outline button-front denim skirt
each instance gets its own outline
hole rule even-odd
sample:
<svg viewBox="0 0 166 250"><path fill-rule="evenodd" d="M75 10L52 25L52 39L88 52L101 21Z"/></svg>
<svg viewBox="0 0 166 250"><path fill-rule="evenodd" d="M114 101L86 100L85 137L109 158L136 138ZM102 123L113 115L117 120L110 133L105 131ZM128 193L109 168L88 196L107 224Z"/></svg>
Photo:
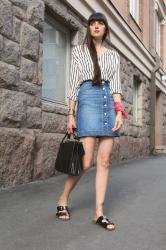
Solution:
<svg viewBox="0 0 166 250"><path fill-rule="evenodd" d="M76 117L77 135L78 137L87 136L94 136L98 137L102 136L119 137L120 135L119 131L112 131L113 126L114 128L115 120L116 116L114 108L114 101L111 92L110 93L109 81L102 80L102 84L92 85L92 80L85 80L81 85L78 93L78 97Z"/></svg>

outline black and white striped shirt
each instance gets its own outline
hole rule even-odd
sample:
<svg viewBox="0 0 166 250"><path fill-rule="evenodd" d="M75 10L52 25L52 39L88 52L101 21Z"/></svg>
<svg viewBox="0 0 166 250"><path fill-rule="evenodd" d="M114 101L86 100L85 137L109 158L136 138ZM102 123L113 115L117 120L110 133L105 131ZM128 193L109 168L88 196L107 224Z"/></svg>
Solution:
<svg viewBox="0 0 166 250"><path fill-rule="evenodd" d="M69 90L67 96L68 98L72 100L77 101L77 98L79 90L80 85L82 81L90 79L93 79L93 63L90 54L89 50L86 46L84 51L84 49L83 45L78 45L74 47L73 46L72 53L70 70L69 83ZM98 61L101 71L101 79L103 80L107 80L109 81L110 91L113 95L113 93L118 93L122 94L120 78L120 57L117 51L116 51L112 49L107 49L107 50L102 53L102 54L98 56Z"/></svg>

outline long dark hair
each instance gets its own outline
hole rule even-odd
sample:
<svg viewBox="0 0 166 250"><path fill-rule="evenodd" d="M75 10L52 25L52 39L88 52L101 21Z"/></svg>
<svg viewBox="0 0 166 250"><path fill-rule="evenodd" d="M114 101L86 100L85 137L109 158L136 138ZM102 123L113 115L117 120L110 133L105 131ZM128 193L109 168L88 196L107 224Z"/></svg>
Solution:
<svg viewBox="0 0 166 250"><path fill-rule="evenodd" d="M96 49L93 41L93 37L91 36L90 29L89 27L92 21L102 21L105 25L106 29L105 30L105 34L103 35L102 42L104 42L107 37L110 39L110 36L108 23L106 18L105 15L99 12L94 12L96 13L91 14L88 20L88 24L86 33L85 38L83 44L83 45L86 44L88 48L93 62L94 70L94 75L92 80L93 84L100 84L102 79L101 78L101 72L100 67L98 63L98 58Z"/></svg>

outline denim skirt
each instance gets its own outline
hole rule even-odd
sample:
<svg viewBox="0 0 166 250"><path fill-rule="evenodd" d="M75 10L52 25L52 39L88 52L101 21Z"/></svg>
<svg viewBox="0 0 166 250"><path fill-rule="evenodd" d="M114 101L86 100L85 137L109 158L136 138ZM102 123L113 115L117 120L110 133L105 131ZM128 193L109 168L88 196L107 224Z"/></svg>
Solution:
<svg viewBox="0 0 166 250"><path fill-rule="evenodd" d="M87 80L82 82L78 93L78 97L76 117L77 135L78 137L87 136L94 136L98 137L102 136L119 137L120 135L119 131L112 131L113 126L114 128L115 120L116 116L114 108L114 101L111 92L110 93L109 81L103 80L101 84L96 85L92 85L92 80Z"/></svg>

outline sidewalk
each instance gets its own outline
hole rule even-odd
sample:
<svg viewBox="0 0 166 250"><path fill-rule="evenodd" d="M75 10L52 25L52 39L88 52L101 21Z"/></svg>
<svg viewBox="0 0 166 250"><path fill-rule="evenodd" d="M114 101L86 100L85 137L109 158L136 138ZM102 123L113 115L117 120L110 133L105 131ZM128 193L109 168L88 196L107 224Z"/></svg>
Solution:
<svg viewBox="0 0 166 250"><path fill-rule="evenodd" d="M72 218L67 222L60 221L55 217L56 209L56 201L63 187L66 176L63 175L42 181L20 186L11 190L5 190L0 192L0 250L166 250L166 156L152 156L145 159L118 164L111 166L110 176L105 205L105 214L115 222L116 226L116 231L109 232L91 223L95 207L95 169L91 169L80 181L73 191L70 197L69 206Z"/></svg>

